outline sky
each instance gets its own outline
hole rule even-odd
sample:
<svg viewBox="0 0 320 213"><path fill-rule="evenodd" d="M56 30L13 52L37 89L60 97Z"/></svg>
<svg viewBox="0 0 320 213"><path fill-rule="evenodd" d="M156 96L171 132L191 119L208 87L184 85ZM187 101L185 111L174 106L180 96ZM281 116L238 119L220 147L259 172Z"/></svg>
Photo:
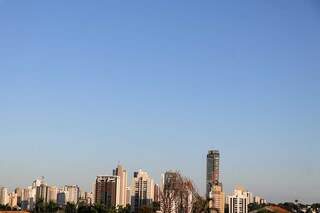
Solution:
<svg viewBox="0 0 320 213"><path fill-rule="evenodd" d="M303 1L297 0L225 1L205 0L201 1L175 0L100 1L70 0L40 1L0 0L0 185L13 189L17 186L28 186L37 177L44 176L50 185L76 184L88 191L96 175L111 174L114 167L120 162L128 171L131 177L135 170L144 169L159 183L160 174L168 170L177 170L193 180L201 194L205 191L206 154L209 149L218 149L221 154L221 180L228 195L236 185L241 185L250 191L273 202L292 201L297 198L303 202L320 202L320 142L320 2L316 0Z"/></svg>

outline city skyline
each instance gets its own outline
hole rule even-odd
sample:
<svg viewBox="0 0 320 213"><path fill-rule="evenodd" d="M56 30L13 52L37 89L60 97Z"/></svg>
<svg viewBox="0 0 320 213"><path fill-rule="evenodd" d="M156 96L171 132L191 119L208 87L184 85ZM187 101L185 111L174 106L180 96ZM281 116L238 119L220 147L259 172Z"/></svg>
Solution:
<svg viewBox="0 0 320 213"><path fill-rule="evenodd" d="M88 206L89 208L102 206L111 209L115 207L119 209L121 207L130 209L130 212L139 212L140 208L150 207L155 208L164 212L180 212L183 208L185 213L198 212L199 203L208 200L208 206L211 212L223 213L230 205L229 213L248 213L248 208L253 208L256 204L262 208L268 203L265 199L250 192L241 186L237 186L234 191L234 195L226 197L219 176L220 154L219 150L209 150L207 156L207 165L206 186L210 185L210 192L203 197L198 193L191 179L185 176L179 171L169 170L162 174L159 184L154 182L153 178L147 172L142 170L134 171L131 184L127 181L127 170L120 164L112 171L112 175L97 175L92 187L91 191L85 191L76 184L60 187L54 186L48 183L43 176L36 179L28 187L18 187L11 191L8 188L0 186L0 207L9 206L12 208L19 208L32 211L40 208L42 201L46 207L51 206L51 209L57 208L64 209L71 205L79 209L84 206Z"/></svg>
<svg viewBox="0 0 320 213"><path fill-rule="evenodd" d="M161 173L175 168L194 181L203 196L206 192L206 152L212 148L220 151L220 179L223 184L223 191L229 193L239 184L273 202L300 200L308 203L319 202L320 174L318 154L320 150L320 64L318 60L320 53L319 0L303 1L298 0L242 1L225 2L206 0L202 2L168 0L152 2L147 0L125 2L115 1L80 1L0 0L0 180L0 184L11 189L17 186L26 186L37 176L45 176L50 184L77 184L89 191L96 174L111 174L118 161L127 169L129 181L134 171L142 169L159 182Z"/></svg>

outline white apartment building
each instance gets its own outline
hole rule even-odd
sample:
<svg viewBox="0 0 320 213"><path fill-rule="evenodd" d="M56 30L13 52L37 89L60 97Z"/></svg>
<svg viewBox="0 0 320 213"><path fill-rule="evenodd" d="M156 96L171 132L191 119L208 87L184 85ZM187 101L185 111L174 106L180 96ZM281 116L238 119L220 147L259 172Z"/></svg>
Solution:
<svg viewBox="0 0 320 213"><path fill-rule="evenodd" d="M133 180L131 186L131 206L133 210L135 210L140 207L142 206L146 206L151 205L154 199L154 183L153 179L149 176L147 172L143 171L140 169L138 172L134 172L134 175Z"/></svg>
<svg viewBox="0 0 320 213"><path fill-rule="evenodd" d="M76 204L78 203L79 195L79 191L80 191L78 186L76 185L65 185L64 190L66 193L67 191L66 196L66 203L71 203Z"/></svg>
<svg viewBox="0 0 320 213"><path fill-rule="evenodd" d="M9 200L8 189L4 187L0 187L0 203L1 205L5 205L9 203Z"/></svg>
<svg viewBox="0 0 320 213"><path fill-rule="evenodd" d="M242 188L238 187L234 190L234 195L230 196L228 196L229 204L229 213L248 213L248 210L249 198L246 192L247 191Z"/></svg>
<svg viewBox="0 0 320 213"><path fill-rule="evenodd" d="M119 195L120 193L119 205L122 206L126 206L127 202L127 189L126 191L127 183L127 171L120 165L118 165L116 169L113 170L113 175L119 177L120 182L119 186L120 190Z"/></svg>

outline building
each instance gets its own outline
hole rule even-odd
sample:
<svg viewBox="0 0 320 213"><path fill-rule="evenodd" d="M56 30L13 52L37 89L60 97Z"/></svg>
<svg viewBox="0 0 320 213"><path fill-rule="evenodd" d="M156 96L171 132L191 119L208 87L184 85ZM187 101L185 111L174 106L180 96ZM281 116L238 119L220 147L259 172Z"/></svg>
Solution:
<svg viewBox="0 0 320 213"><path fill-rule="evenodd" d="M18 197L18 206L19 204L22 210L26 210L30 208L29 204L32 193L32 191L31 187L27 187L29 188L23 188L21 189L21 193L20 195L20 191L16 189L15 192L17 193Z"/></svg>
<svg viewBox="0 0 320 213"><path fill-rule="evenodd" d="M131 188L132 187L128 186L126 188L126 203L130 205L131 205Z"/></svg>
<svg viewBox="0 0 320 213"><path fill-rule="evenodd" d="M8 189L4 187L0 187L0 203L1 205L5 205L9 203L9 200Z"/></svg>
<svg viewBox="0 0 320 213"><path fill-rule="evenodd" d="M228 196L229 204L229 213L248 213L248 209L249 199L246 193L246 189L245 191L242 187L237 187L234 191L234 195L230 196Z"/></svg>
<svg viewBox="0 0 320 213"><path fill-rule="evenodd" d="M209 150L207 156L207 166L206 185L206 189L207 197L209 200L209 207L212 211L222 213L224 212L225 204L225 195L223 191L222 183L221 183L219 178L220 174L220 154L218 150Z"/></svg>
<svg viewBox="0 0 320 213"><path fill-rule="evenodd" d="M131 204L132 210L136 212L140 207L146 206L150 206L154 200L154 183L153 179L149 176L147 172L140 170L138 172L134 172L133 180L131 186Z"/></svg>
<svg viewBox="0 0 320 213"><path fill-rule="evenodd" d="M23 197L23 190L25 189L21 188L16 188L14 192L15 192L16 195L17 193L17 202L18 206L21 206L21 202Z"/></svg>
<svg viewBox="0 0 320 213"><path fill-rule="evenodd" d="M86 202L88 205L92 205L94 201L93 200L93 193L90 192L89 194L89 192L85 192L85 198Z"/></svg>
<svg viewBox="0 0 320 213"><path fill-rule="evenodd" d="M47 199L46 201L47 203L52 202L57 203L57 200L58 188L54 186L49 186L47 189Z"/></svg>
<svg viewBox="0 0 320 213"><path fill-rule="evenodd" d="M76 185L65 185L64 187L64 191L68 193L65 193L66 197L66 203L70 203L77 204L79 199L80 194L80 190L78 186Z"/></svg>
<svg viewBox="0 0 320 213"><path fill-rule="evenodd" d="M254 198L252 193L247 191L245 192L244 192L246 196L247 196L249 200L249 204L254 203Z"/></svg>
<svg viewBox="0 0 320 213"><path fill-rule="evenodd" d="M65 190L60 190L57 194L57 205L60 207L62 207L66 205L67 203L68 192L64 191Z"/></svg>
<svg viewBox="0 0 320 213"><path fill-rule="evenodd" d="M253 199L254 203L259 204L266 204L267 202L267 201L259 196L255 196Z"/></svg>
<svg viewBox="0 0 320 213"><path fill-rule="evenodd" d="M23 187L22 192L20 206L22 210L30 210L32 209L35 202L35 194L34 190L36 190L37 189L33 189L32 186L28 186L30 187L24 188ZM19 203L18 204L19 206Z"/></svg>
<svg viewBox="0 0 320 213"><path fill-rule="evenodd" d="M31 186L27 188L31 191L29 191L28 208L30 210L32 210L35 206L37 199L37 197L38 196L38 199L40 197L39 193L38 195L37 194L37 191L40 192L38 187L42 186L40 185L44 185L46 186L47 184L44 177L42 176L33 181Z"/></svg>
<svg viewBox="0 0 320 213"><path fill-rule="evenodd" d="M107 207L111 207L120 205L120 178L117 176L97 176L96 180L95 189L95 203L104 205Z"/></svg>
<svg viewBox="0 0 320 213"><path fill-rule="evenodd" d="M94 205L96 198L95 200L96 196L96 180L92 183L91 187L92 193L92 202Z"/></svg>
<svg viewBox="0 0 320 213"><path fill-rule="evenodd" d="M58 190L56 187L47 186L46 184L41 184L41 185L36 187L36 201L41 200L46 203L52 202L56 203L57 202L57 198Z"/></svg>
<svg viewBox="0 0 320 213"><path fill-rule="evenodd" d="M225 195L223 191L222 186L221 184L216 184L214 185L213 185L209 194L209 207L210 209L215 211L219 213L224 213L225 209Z"/></svg>
<svg viewBox="0 0 320 213"><path fill-rule="evenodd" d="M154 200L155 202L159 202L160 200L160 188L158 184L154 184Z"/></svg>
<svg viewBox="0 0 320 213"><path fill-rule="evenodd" d="M9 196L9 201L8 205L12 208L17 208L18 206L18 198L17 194L13 192L14 193L10 193Z"/></svg>
<svg viewBox="0 0 320 213"><path fill-rule="evenodd" d="M219 176L220 158L220 154L218 150L209 150L207 156L207 165L206 184L206 194L208 198L212 185L218 183L219 183Z"/></svg>
<svg viewBox="0 0 320 213"><path fill-rule="evenodd" d="M35 198L36 198L35 200L37 201L42 200L43 202L47 202L48 196L48 187L47 185L42 183L42 184L39 185L41 186L36 186L36 194Z"/></svg>
<svg viewBox="0 0 320 213"><path fill-rule="evenodd" d="M126 188L127 186L127 171L120 165L118 165L116 169L113 170L113 174L114 176L118 176L120 181L120 196L119 205L124 206L126 206L127 202L127 192Z"/></svg>

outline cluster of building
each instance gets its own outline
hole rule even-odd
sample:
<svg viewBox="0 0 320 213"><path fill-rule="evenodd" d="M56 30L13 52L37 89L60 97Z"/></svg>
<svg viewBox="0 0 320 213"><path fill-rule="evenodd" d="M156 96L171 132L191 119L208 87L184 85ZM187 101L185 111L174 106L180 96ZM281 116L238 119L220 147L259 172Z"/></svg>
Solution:
<svg viewBox="0 0 320 213"><path fill-rule="evenodd" d="M159 187L149 175L146 171L141 170L134 172L132 182L130 186L127 182L127 171L119 164L116 169L113 170L113 175L103 175L97 176L95 183L93 185L93 191L94 203L101 204L107 207L118 206L125 206L130 205L133 211L143 206L150 206L154 202L159 202Z"/></svg>
<svg viewBox="0 0 320 213"><path fill-rule="evenodd" d="M0 205L8 205L13 208L17 208L25 210L32 210L40 199L44 203L54 202L60 207L64 206L68 203L79 204L80 202L88 205L99 204L108 207L130 205L133 212L143 206L151 206L153 202L159 202L164 209L165 202L160 195L161 193L169 196L173 195L175 190L179 184L178 181L179 174L175 172L169 171L162 175L160 185L156 184L146 171L140 170L133 173L133 177L130 185L127 180L127 172L120 164L113 170L112 175L101 175L97 176L92 187L92 192L84 192L76 185L67 185L60 188L53 186L49 186L45 181L43 177L35 180L30 187L22 188L18 188L9 193L7 188L0 187ZM226 204L229 206L229 213L248 213L248 205L252 203L262 204L267 202L258 196L254 197L251 193L240 187L235 188L233 195L225 196L222 183L220 180L220 153L216 150L210 150L207 155L206 190L206 197L209 201L209 207L212 212L224 213ZM186 206L185 212L191 212L192 206L192 190L185 187L183 192L184 200L170 202L170 212L174 213L178 202L180 206Z"/></svg>
<svg viewBox="0 0 320 213"><path fill-rule="evenodd" d="M54 203L61 207L69 203L73 203L75 204L82 200L91 204L92 200L92 193L88 193L81 191L77 185L66 185L63 187L59 188L55 186L50 186L45 182L44 176L33 181L32 185L25 188L17 188L12 192L8 193L8 189L4 187L0 187L0 205L8 205L12 208L16 208L26 210L32 210L35 206L37 202L41 200L42 202L47 203L53 202Z"/></svg>
<svg viewBox="0 0 320 213"><path fill-rule="evenodd" d="M209 200L209 207L212 212L225 213L225 208L227 205L230 213L248 213L248 208L249 204L255 203L260 205L261 204L266 204L266 200L258 196L253 196L253 194L242 187L236 187L233 194L227 197L223 191L223 186L219 179L220 173L220 154L218 150L209 150L207 157L207 178L206 183L207 185L206 190L207 194L206 195Z"/></svg>

